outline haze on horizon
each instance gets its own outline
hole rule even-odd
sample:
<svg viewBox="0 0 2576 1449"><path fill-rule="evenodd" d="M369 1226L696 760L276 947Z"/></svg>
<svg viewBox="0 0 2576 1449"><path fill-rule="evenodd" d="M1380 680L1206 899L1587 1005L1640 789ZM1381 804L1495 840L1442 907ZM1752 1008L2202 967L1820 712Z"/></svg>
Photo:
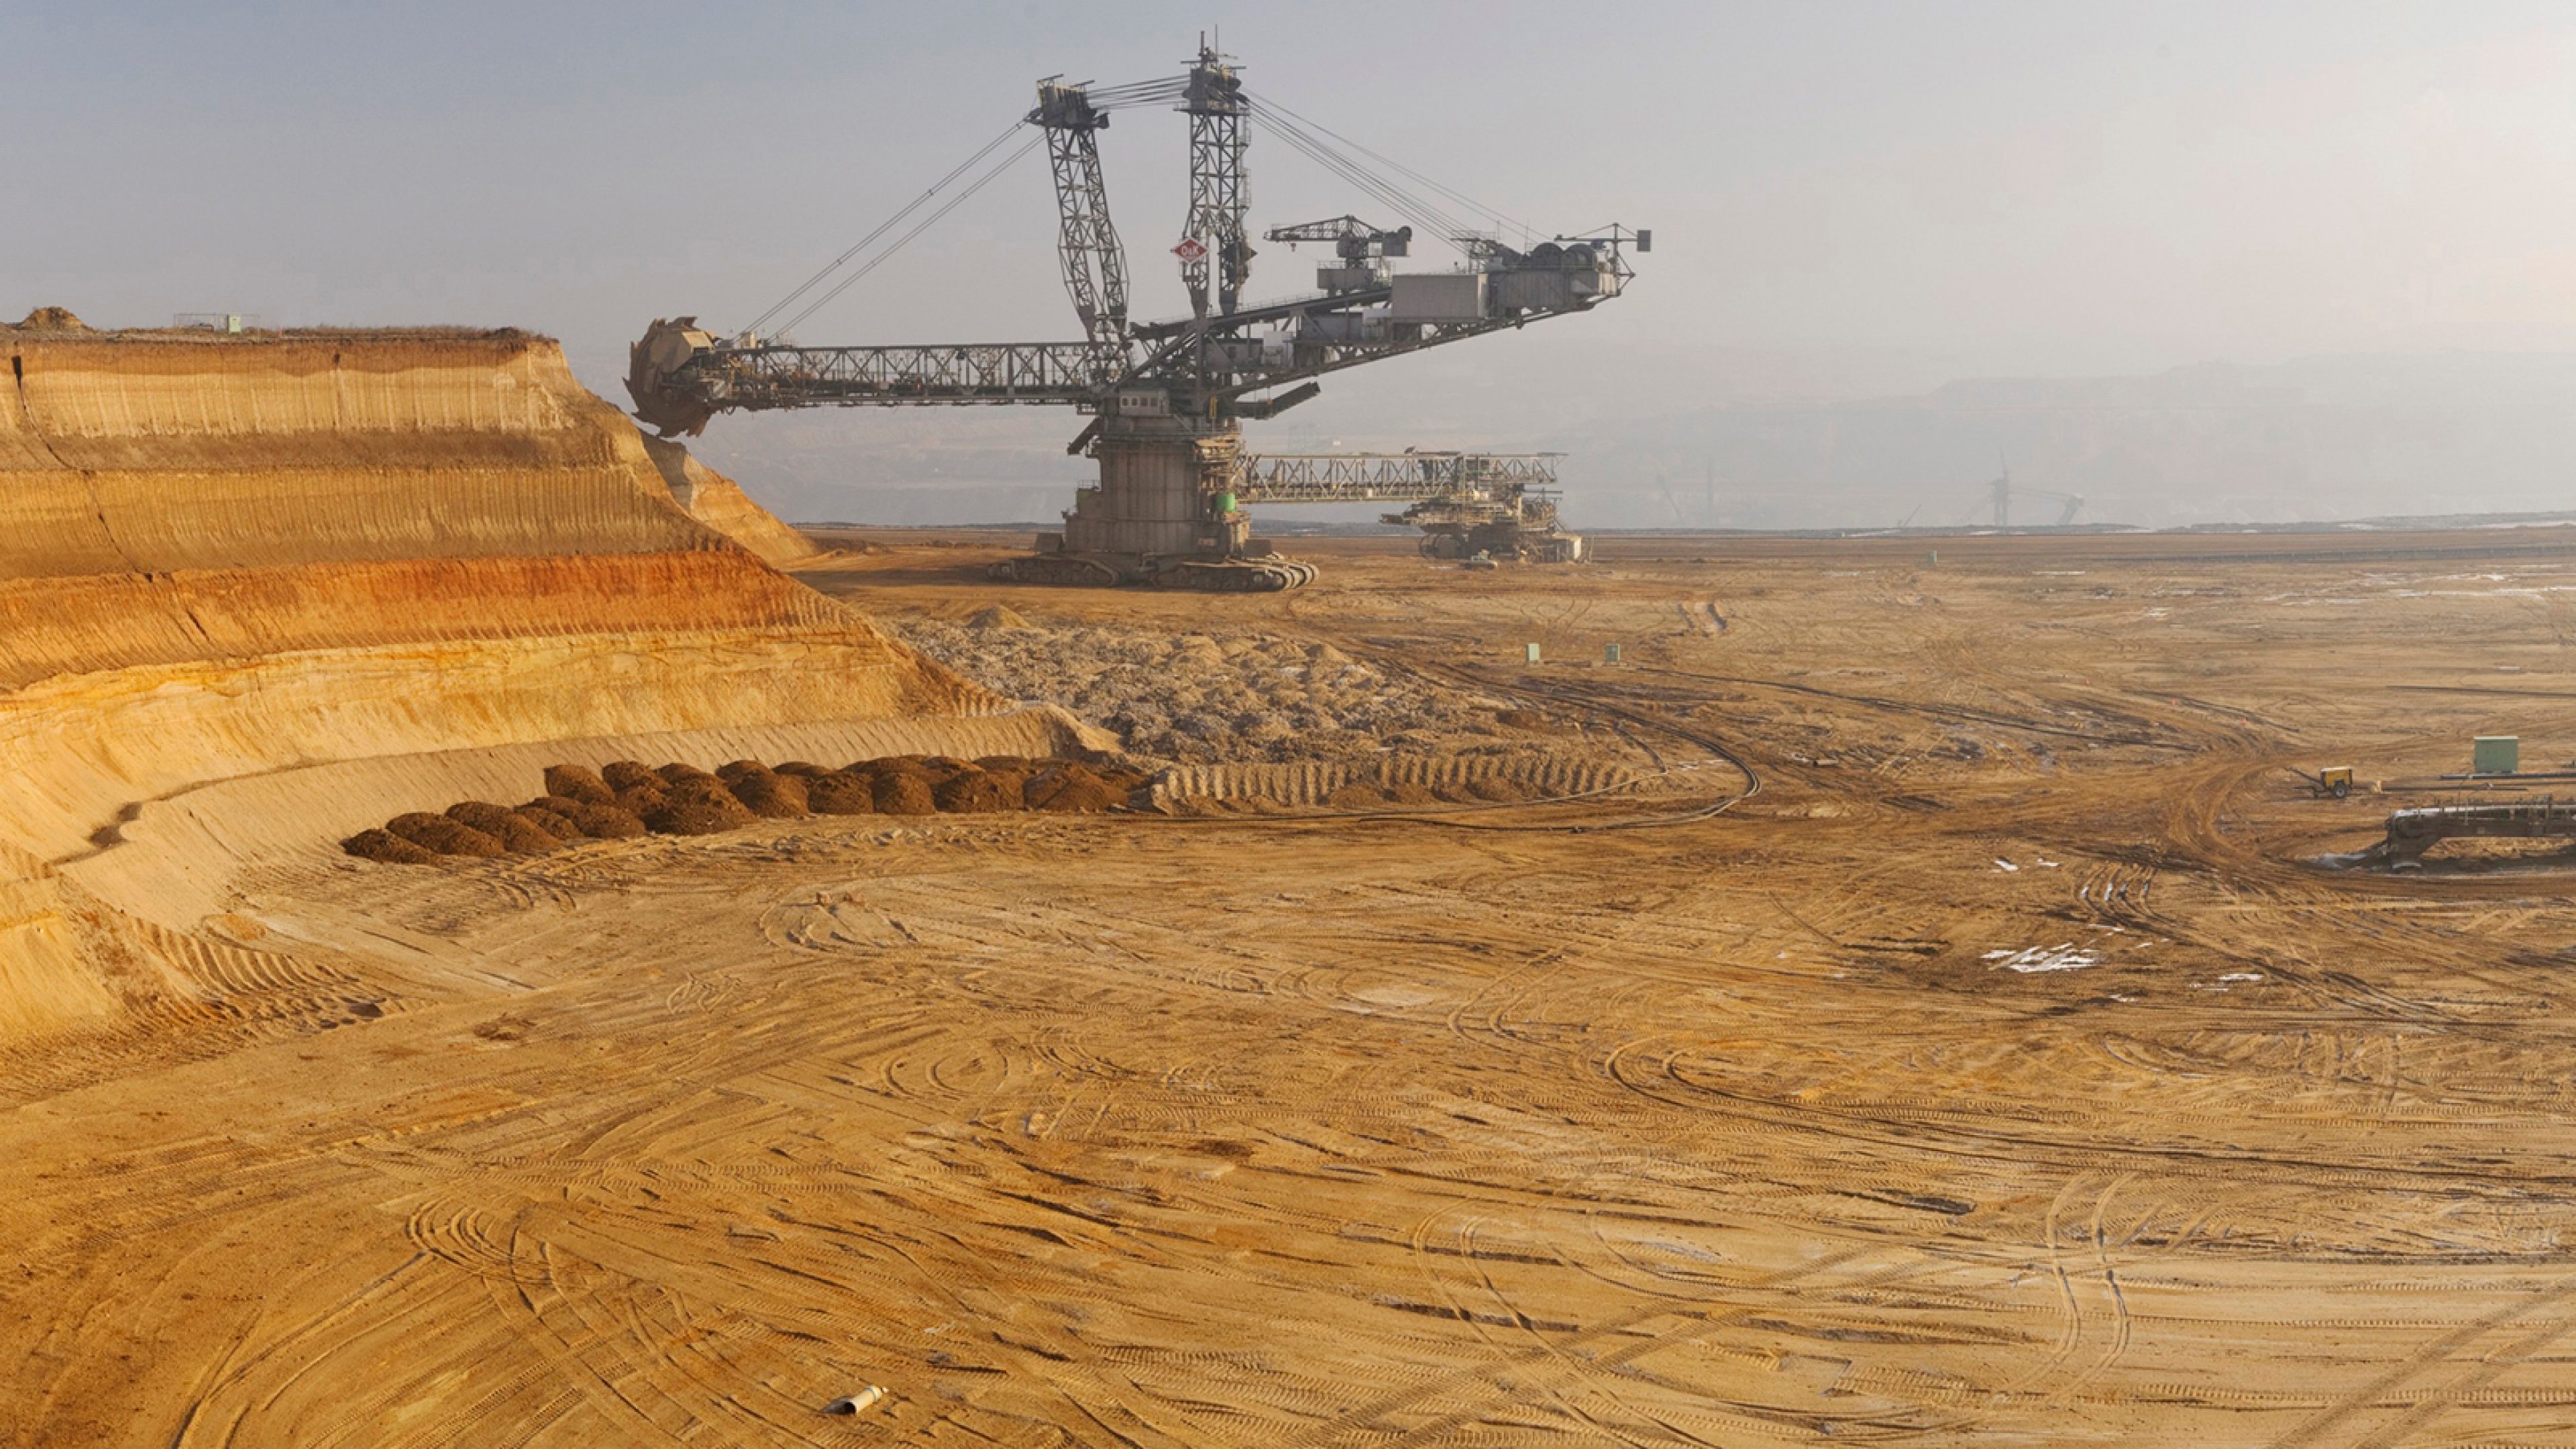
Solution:
<svg viewBox="0 0 2576 1449"><path fill-rule="evenodd" d="M1328 379L1323 398L1253 433L1256 447L1562 446L1576 524L1879 524L1970 515L1997 460L2128 522L2566 507L2576 465L2576 12L2560 4L1654 4L1206 5L888 7L465 4L397 10L113 4L11 16L13 79L0 104L14 142L4 310L60 303L98 325L158 325L178 311L246 311L277 325L437 322L525 326L559 335L588 384L619 401L625 344L655 315L740 325L1023 113L1039 75L1121 81L1174 72L1210 26L1259 92L1543 230L1651 225L1658 239L1630 296L1591 315ZM842 413L719 420L700 451L790 516L916 521L1037 518L1069 500L1068 418L1039 411ZM1043 162L1031 157L799 331L808 342L1036 340L1070 336ZM1143 316L1182 310L1166 247L1182 216L1183 126L1150 111L1121 114L1102 148ZM1373 208L1256 127L1251 175L1256 226ZM1302 290L1315 255L1264 247L1253 295Z"/></svg>

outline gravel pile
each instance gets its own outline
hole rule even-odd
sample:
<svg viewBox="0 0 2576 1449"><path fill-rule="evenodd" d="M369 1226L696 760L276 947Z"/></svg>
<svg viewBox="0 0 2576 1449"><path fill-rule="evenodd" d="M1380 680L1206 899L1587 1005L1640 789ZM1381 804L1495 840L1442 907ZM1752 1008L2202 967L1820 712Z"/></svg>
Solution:
<svg viewBox="0 0 2576 1449"><path fill-rule="evenodd" d="M1328 644L1302 642L1250 630L1176 635L1161 631L1003 622L989 609L966 624L924 620L900 625L902 636L920 651L1010 698L1056 703L1117 733L1130 754L1182 763L1277 762L1353 759L1392 747L1430 751L1453 750L1504 737L1495 717L1501 702L1469 693L1438 690L1385 672Z"/></svg>

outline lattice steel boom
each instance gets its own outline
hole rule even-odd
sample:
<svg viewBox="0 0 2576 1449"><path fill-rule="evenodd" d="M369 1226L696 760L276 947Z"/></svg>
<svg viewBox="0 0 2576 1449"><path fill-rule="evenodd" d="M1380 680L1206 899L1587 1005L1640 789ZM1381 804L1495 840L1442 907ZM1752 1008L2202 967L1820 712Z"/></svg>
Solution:
<svg viewBox="0 0 2576 1449"><path fill-rule="evenodd" d="M1235 313L1253 254L1246 235L1245 105L1240 78L1219 52L1204 44L1189 75L1183 106L1190 123L1190 208L1184 231L1182 274L1195 316L1207 316L1211 262L1217 274L1217 311L1224 316Z"/></svg>
<svg viewBox="0 0 2576 1449"><path fill-rule="evenodd" d="M1554 487L1558 454L1503 455L1455 452L1409 452L1389 454L1246 455L1238 500L1247 503L1313 503L1428 500L1466 496L1512 497L1532 488Z"/></svg>

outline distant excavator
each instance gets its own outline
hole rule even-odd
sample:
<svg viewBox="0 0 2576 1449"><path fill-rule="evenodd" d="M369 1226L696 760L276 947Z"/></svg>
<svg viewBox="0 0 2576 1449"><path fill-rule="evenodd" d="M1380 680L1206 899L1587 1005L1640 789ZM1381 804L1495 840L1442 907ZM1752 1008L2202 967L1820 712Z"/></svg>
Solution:
<svg viewBox="0 0 2576 1449"><path fill-rule="evenodd" d="M2051 500L2062 504L2062 511L2052 526L2065 527L2074 525L2086 501L2081 495L2015 486L2007 465L1989 485L1993 526L2000 528L2009 528L2012 501L2017 497Z"/></svg>
<svg viewBox="0 0 2576 1449"><path fill-rule="evenodd" d="M722 335L688 317L656 321L631 351L628 384L637 416L666 434L698 434L718 412L810 407L1034 404L1069 406L1091 417L1067 450L1097 460L1098 484L1081 489L1060 533L1040 534L1036 553L1003 564L1004 576L1030 582L1128 584L1227 591L1274 591L1310 582L1315 572L1250 535L1240 420L1269 418L1318 394L1321 374L1585 310L1622 294L1633 274L1626 253L1651 250L1651 231L1616 227L1535 241L1516 223L1244 88L1237 65L1204 42L1186 75L1112 87L1041 80L1034 110L740 334ZM802 348L759 332L921 206L1003 148L1022 124L1040 132L774 330L784 333L1041 143L1054 172L1062 274L1085 336L1070 342ZM1125 251L1109 218L1096 138L1116 109L1170 104L1189 117L1190 205L1175 254L1192 312L1171 322L1130 321ZM1255 118L1298 151L1459 253L1453 271L1394 271L1389 261L1409 256L1416 226L1382 227L1352 215L1271 229L1265 240L1332 245L1315 294L1250 304L1242 296L1254 253L1247 234L1246 134Z"/></svg>
<svg viewBox="0 0 2576 1449"><path fill-rule="evenodd" d="M1420 552L1426 558L1460 562L1478 557L1532 563L1575 563L1586 558L1586 539L1563 529L1558 516L1556 454L1508 455L1413 450L1395 454L1247 455L1239 504L1312 504L1358 502L1407 502L1404 512L1381 514L1381 523L1421 529Z"/></svg>

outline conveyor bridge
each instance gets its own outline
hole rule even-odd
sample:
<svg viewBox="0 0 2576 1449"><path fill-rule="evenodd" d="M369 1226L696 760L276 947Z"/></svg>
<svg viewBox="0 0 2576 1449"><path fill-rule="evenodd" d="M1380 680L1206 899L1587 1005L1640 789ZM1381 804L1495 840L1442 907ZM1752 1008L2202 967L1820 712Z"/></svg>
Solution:
<svg viewBox="0 0 2576 1449"><path fill-rule="evenodd" d="M2395 860L2416 860L2435 844L2452 838L2576 838L2576 802L2551 799L2492 804L2421 807L2394 811L2386 823L2385 854Z"/></svg>
<svg viewBox="0 0 2576 1449"><path fill-rule="evenodd" d="M1509 455L1450 452L1247 455L1236 498L1243 503L1405 502L1470 498L1504 501L1557 483L1556 453Z"/></svg>

